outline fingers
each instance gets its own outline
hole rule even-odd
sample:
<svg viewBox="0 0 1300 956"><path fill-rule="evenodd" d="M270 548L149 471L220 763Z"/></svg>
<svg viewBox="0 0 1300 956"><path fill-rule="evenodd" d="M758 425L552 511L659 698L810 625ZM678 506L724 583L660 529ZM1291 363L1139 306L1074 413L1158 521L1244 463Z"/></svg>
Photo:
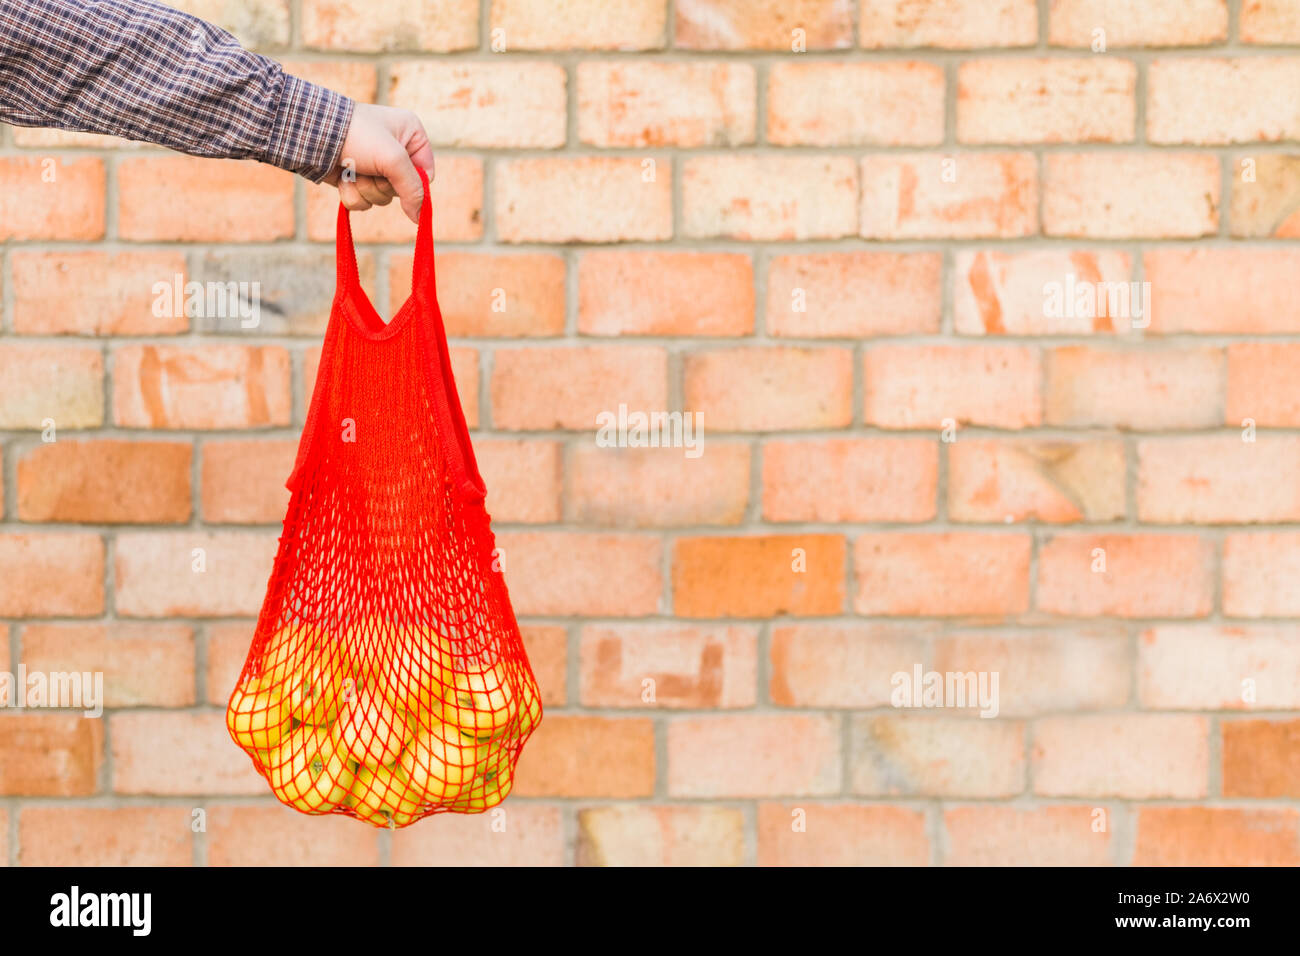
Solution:
<svg viewBox="0 0 1300 956"><path fill-rule="evenodd" d="M380 173L394 188L403 210L411 222L418 222L419 209L424 199L423 183L407 151L394 143L395 148L384 156L380 164Z"/></svg>
<svg viewBox="0 0 1300 956"><path fill-rule="evenodd" d="M363 211L371 208L371 203L362 196L356 182L344 178L338 183L340 201L349 211Z"/></svg>
<svg viewBox="0 0 1300 956"><path fill-rule="evenodd" d="M343 180L339 182L340 200L347 209L354 211L364 211L376 205L383 206L390 203L396 192L390 183L385 179L368 176L356 176L355 181Z"/></svg>

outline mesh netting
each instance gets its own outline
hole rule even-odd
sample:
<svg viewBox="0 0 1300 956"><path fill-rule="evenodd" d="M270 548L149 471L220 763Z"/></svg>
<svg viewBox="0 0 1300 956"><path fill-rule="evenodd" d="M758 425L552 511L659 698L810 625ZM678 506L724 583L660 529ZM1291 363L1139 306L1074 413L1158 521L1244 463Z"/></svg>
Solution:
<svg viewBox="0 0 1300 956"><path fill-rule="evenodd" d="M434 285L430 203L427 194L420 213L412 296L386 326L360 288L347 212L340 206L338 230L338 289L322 352L315 391L289 487L292 496L257 629L226 715L230 731L282 802L306 813L343 813L380 826L403 826L437 811L483 812L506 798L521 748L541 718L540 700L497 561L484 493L454 385Z"/></svg>

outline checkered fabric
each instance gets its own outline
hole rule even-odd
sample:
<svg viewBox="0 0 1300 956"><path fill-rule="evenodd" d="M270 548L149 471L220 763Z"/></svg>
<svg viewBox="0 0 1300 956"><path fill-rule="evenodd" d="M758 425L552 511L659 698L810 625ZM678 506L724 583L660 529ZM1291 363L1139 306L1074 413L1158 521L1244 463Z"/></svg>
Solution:
<svg viewBox="0 0 1300 956"><path fill-rule="evenodd" d="M259 160L320 182L336 164L355 106L349 98L285 73L275 61L242 48L231 34L195 17L146 0L4 0L0 5L0 119L11 124L103 133L158 144L192 155Z"/></svg>

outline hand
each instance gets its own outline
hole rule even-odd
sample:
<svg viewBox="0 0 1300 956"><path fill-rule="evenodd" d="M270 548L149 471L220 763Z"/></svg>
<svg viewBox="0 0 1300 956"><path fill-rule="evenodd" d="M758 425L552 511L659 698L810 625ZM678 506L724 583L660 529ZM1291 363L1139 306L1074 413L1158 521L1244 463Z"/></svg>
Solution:
<svg viewBox="0 0 1300 956"><path fill-rule="evenodd" d="M374 205L386 205L397 195L406 216L416 223L423 196L423 185L415 167L425 168L431 183L434 177L434 158L425 129L416 114L407 110L357 102L340 156L340 165L324 180L339 188L340 201L348 210L363 211Z"/></svg>

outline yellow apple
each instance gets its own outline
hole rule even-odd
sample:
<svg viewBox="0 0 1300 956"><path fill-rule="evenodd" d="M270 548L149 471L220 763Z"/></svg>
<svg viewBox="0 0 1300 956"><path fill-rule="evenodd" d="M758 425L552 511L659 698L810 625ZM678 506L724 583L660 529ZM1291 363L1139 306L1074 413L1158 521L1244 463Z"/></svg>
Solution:
<svg viewBox="0 0 1300 956"><path fill-rule="evenodd" d="M513 762L509 751L503 751L493 765L484 773L475 777L471 784L449 806L454 809L467 813L481 813L498 805L508 796L513 784Z"/></svg>
<svg viewBox="0 0 1300 956"><path fill-rule="evenodd" d="M283 803L309 813L326 813L343 802L353 786L354 774L347 762L334 748L325 729L303 724L290 733L271 757L268 778L273 791Z"/></svg>
<svg viewBox="0 0 1300 956"><path fill-rule="evenodd" d="M276 689L258 690L253 682L246 682L235 689L228 704L226 717L228 730L236 743L246 750L262 750L274 747L289 730L290 718L285 702Z"/></svg>
<svg viewBox="0 0 1300 956"><path fill-rule="evenodd" d="M455 673L441 705L441 716L444 723L456 727L463 736L482 742L489 741L506 730L518 715L518 705L505 668L498 664L483 672Z"/></svg>
<svg viewBox="0 0 1300 956"><path fill-rule="evenodd" d="M409 784L400 778L396 772L384 766L372 767L362 765L358 771L352 786L348 804L359 819L378 827L401 827L413 822L419 810L417 799L412 795Z"/></svg>
<svg viewBox="0 0 1300 956"><path fill-rule="evenodd" d="M294 622L286 625L275 632L268 641L261 655L261 671L257 681L263 689L281 688L290 681L294 672L300 669L315 642L317 631L314 627Z"/></svg>
<svg viewBox="0 0 1300 956"><path fill-rule="evenodd" d="M427 733L420 733L402 753L397 769L399 778L407 782L416 798L424 803L445 804L455 799L463 787L473 776L476 762L481 756L481 748L467 744L454 729L440 726Z"/></svg>
<svg viewBox="0 0 1300 956"><path fill-rule="evenodd" d="M422 722L429 722L438 714L444 692L449 689L444 686L446 679L441 648L429 640L428 633L415 628L406 628L401 632L399 641L387 651L383 663L382 670L385 695L393 706L419 715Z"/></svg>
<svg viewBox="0 0 1300 956"><path fill-rule="evenodd" d="M331 730L332 736L341 753L371 768L394 765L406 743L414 733L416 727L405 712L392 706L372 684L357 688L352 698L344 703Z"/></svg>
<svg viewBox="0 0 1300 956"><path fill-rule="evenodd" d="M513 735L517 738L523 738L528 736L541 720L542 716L542 707L536 683L531 678L524 681L520 695L521 703L517 724L513 731Z"/></svg>
<svg viewBox="0 0 1300 956"><path fill-rule="evenodd" d="M342 705L351 694L352 688L351 678L342 664L319 653L285 680L284 691L292 716L303 723L323 727L333 722L337 716Z"/></svg>

